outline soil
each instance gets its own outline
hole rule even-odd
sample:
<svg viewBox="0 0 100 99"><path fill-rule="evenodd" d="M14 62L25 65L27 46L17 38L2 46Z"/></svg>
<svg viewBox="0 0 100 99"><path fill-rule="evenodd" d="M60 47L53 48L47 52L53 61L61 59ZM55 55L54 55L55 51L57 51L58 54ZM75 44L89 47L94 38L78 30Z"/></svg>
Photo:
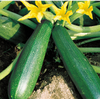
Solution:
<svg viewBox="0 0 100 99"><path fill-rule="evenodd" d="M44 61L40 75L36 84L35 89L34 89L32 94L31 95L28 99L82 99L82 98L76 88L74 84L70 78L65 68L64 67L59 55L51 37L48 48ZM18 55L19 51L17 48L18 47L14 44L1 38L0 39L0 72L4 70L15 58ZM0 81L0 99L8 99L8 94L7 90L9 79L11 75L11 72L9 75L4 78L4 79ZM100 53L84 53L88 60L89 60L90 64L100 66ZM94 42L82 45L82 47L100 47L100 41L95 41L97 42ZM17 10L19 10L19 6L17 6ZM15 6L14 4L13 6ZM98 75L99 77L99 74Z"/></svg>

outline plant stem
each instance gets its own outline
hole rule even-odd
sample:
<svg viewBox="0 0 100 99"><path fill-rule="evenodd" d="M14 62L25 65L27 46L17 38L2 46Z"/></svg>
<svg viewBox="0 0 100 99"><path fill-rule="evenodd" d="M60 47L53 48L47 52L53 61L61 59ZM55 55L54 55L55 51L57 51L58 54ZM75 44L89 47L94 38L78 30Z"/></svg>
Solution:
<svg viewBox="0 0 100 99"><path fill-rule="evenodd" d="M76 1L72 1L76 3L75 4L74 3L70 9L67 10L72 10L73 13L75 13L78 8L78 5Z"/></svg>
<svg viewBox="0 0 100 99"><path fill-rule="evenodd" d="M13 1L11 0L9 1L1 1L0 4L0 9L2 9L10 3Z"/></svg>
<svg viewBox="0 0 100 99"><path fill-rule="evenodd" d="M100 6L100 2L96 2L96 3L91 4L91 6L96 7L96 6Z"/></svg>
<svg viewBox="0 0 100 99"><path fill-rule="evenodd" d="M89 43L95 41L100 40L100 37L96 38L92 38L88 40L83 41L76 44L78 46L83 45L81 44Z"/></svg>
<svg viewBox="0 0 100 99"><path fill-rule="evenodd" d="M100 17L100 10L98 8L94 7L93 6L93 11L96 15Z"/></svg>
<svg viewBox="0 0 100 99"><path fill-rule="evenodd" d="M68 1L68 9L70 9L72 5L72 0L69 1L69 0Z"/></svg>
<svg viewBox="0 0 100 99"><path fill-rule="evenodd" d="M87 47L78 47L79 50L83 53L100 53L100 48Z"/></svg>
<svg viewBox="0 0 100 99"><path fill-rule="evenodd" d="M78 18L82 16L82 14L78 13L74 13L74 14L70 16L70 19L71 23Z"/></svg>
<svg viewBox="0 0 100 99"><path fill-rule="evenodd" d="M95 72L100 74L100 67L98 66L91 65L95 71Z"/></svg>
<svg viewBox="0 0 100 99"><path fill-rule="evenodd" d="M91 0L91 3L95 2L95 0Z"/></svg>
<svg viewBox="0 0 100 99"><path fill-rule="evenodd" d="M91 32L93 33L89 32L88 33L76 32L71 30L67 30L69 34L70 35L72 40L76 40L89 38L96 37L100 37L100 31L98 32Z"/></svg>
<svg viewBox="0 0 100 99"><path fill-rule="evenodd" d="M13 19L17 21L18 19L22 17L22 16L19 15L10 11L3 9L0 10L0 14L1 14L8 17ZM27 19L28 20L18 21L21 23L33 29L35 29L37 25L33 22Z"/></svg>
<svg viewBox="0 0 100 99"><path fill-rule="evenodd" d="M64 28L65 23L64 19L62 25Z"/></svg>
<svg viewBox="0 0 100 99"><path fill-rule="evenodd" d="M66 21L65 23L65 27L66 27L71 30L78 32L85 32L83 33L90 32L96 32L100 31L100 25L92 26L87 27L83 27L71 24L68 24Z"/></svg>
<svg viewBox="0 0 100 99"><path fill-rule="evenodd" d="M11 64L4 70L0 73L0 80L1 80L7 76L9 73L10 75L10 73L13 69L14 68L17 61L21 52L20 52Z"/></svg>

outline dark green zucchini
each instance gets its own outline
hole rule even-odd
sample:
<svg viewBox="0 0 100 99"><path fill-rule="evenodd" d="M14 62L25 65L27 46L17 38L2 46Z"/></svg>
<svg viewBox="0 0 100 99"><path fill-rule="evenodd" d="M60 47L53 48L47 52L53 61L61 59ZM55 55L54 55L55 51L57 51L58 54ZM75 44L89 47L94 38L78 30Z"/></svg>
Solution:
<svg viewBox="0 0 100 99"><path fill-rule="evenodd" d="M69 74L69 75L74 83L79 92L83 98L84 99L100 99L100 80L98 76L91 66L86 58L79 50L70 37L66 29L66 28L63 27L59 25L57 26L55 26L52 32L52 36L55 43L57 47L59 53L61 57L65 67Z"/></svg>
<svg viewBox="0 0 100 99"><path fill-rule="evenodd" d="M18 22L6 17L2 16L0 16L0 37L4 39L14 43L15 44L19 44L17 43L23 42L27 40L27 35L26 37L27 30L28 30L30 29L25 26L19 23Z"/></svg>
<svg viewBox="0 0 100 99"><path fill-rule="evenodd" d="M9 81L8 89L8 93L9 99L27 99L31 94L35 86L40 73L40 72L43 62L46 52L49 40L51 33L52 27L53 27L52 23L46 20L47 21L45 21L37 26L37 27L29 39L26 43L23 49L21 54L20 55L13 71L11 75L11 77Z"/></svg>

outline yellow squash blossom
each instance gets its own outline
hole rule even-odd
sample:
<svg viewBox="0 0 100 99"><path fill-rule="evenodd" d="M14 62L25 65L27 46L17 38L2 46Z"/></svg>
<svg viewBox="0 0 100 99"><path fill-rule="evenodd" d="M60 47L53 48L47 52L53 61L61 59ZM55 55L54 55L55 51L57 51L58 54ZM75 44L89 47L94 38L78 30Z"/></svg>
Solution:
<svg viewBox="0 0 100 99"><path fill-rule="evenodd" d="M61 9L60 9L53 5L52 7L53 7L56 14L54 17L55 20L62 20L67 21L70 25L71 23L69 17L70 16L73 14L72 11L67 11L67 12L66 14L66 9L68 2L66 2L62 5Z"/></svg>
<svg viewBox="0 0 100 99"><path fill-rule="evenodd" d="M78 2L79 9L78 10L76 10L77 13L85 14L88 15L91 19L93 19L92 12L93 11L93 7L92 6L90 6L90 0L87 1L84 1L84 3L83 2ZM90 7L89 6L90 6Z"/></svg>
<svg viewBox="0 0 100 99"><path fill-rule="evenodd" d="M26 7L29 11L30 9L30 12L26 15L18 20L19 21L24 20L30 18L36 18L39 23L41 23L41 21L43 17L44 14L43 13L44 11L45 13L46 9L50 7L51 6L53 5L51 4L42 4L42 2L40 1L35 1L36 6L32 4L29 4L29 3L25 1L21 1Z"/></svg>

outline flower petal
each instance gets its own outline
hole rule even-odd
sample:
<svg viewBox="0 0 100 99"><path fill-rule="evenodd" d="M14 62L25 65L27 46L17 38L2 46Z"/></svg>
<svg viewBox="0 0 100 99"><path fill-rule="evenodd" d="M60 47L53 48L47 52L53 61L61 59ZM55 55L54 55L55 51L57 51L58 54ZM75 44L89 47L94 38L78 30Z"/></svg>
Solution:
<svg viewBox="0 0 100 99"><path fill-rule="evenodd" d="M92 13L90 11L89 16L92 20L93 18Z"/></svg>
<svg viewBox="0 0 100 99"><path fill-rule="evenodd" d="M28 2L25 1L21 1L26 7L28 10L35 9L36 9L36 6L33 5L28 3Z"/></svg>
<svg viewBox="0 0 100 99"><path fill-rule="evenodd" d="M41 23L41 21L43 17L43 12L42 14L41 12L37 14L36 18L39 23Z"/></svg>
<svg viewBox="0 0 100 99"><path fill-rule="evenodd" d="M41 5L43 6L38 8L41 9L41 12L45 12L47 8L50 8L48 7L52 6L52 4L44 4L46 5Z"/></svg>
<svg viewBox="0 0 100 99"><path fill-rule="evenodd" d="M91 5L89 9L86 9L88 10L84 13L87 15L92 19L93 19L92 13L93 9L93 7Z"/></svg>
<svg viewBox="0 0 100 99"><path fill-rule="evenodd" d="M61 15L56 15L56 17L55 15L53 19L56 20L61 20L62 19Z"/></svg>
<svg viewBox="0 0 100 99"><path fill-rule="evenodd" d="M19 21L24 20L30 18L35 18L35 14L34 12L33 14L31 10L28 14L23 17L17 20Z"/></svg>
<svg viewBox="0 0 100 99"><path fill-rule="evenodd" d="M42 5L41 1L35 1L35 4L38 6L36 7L41 7Z"/></svg>
<svg viewBox="0 0 100 99"><path fill-rule="evenodd" d="M92 11L93 11L93 6L90 6L91 7L87 10Z"/></svg>
<svg viewBox="0 0 100 99"><path fill-rule="evenodd" d="M78 13L84 14L84 9L79 9L75 11Z"/></svg>
<svg viewBox="0 0 100 99"><path fill-rule="evenodd" d="M85 4L87 7L88 8L90 4L90 0L86 0L88 1L85 1Z"/></svg>
<svg viewBox="0 0 100 99"><path fill-rule="evenodd" d="M68 2L65 2L61 8L61 10L64 12L62 13L66 13L66 9Z"/></svg>
<svg viewBox="0 0 100 99"><path fill-rule="evenodd" d="M59 14L61 9L58 8L54 5L52 5L53 8L56 14Z"/></svg>
<svg viewBox="0 0 100 99"><path fill-rule="evenodd" d="M78 2L78 6L80 10L81 9L84 7L84 3L82 2Z"/></svg>
<svg viewBox="0 0 100 99"><path fill-rule="evenodd" d="M46 9L52 6L54 4L45 4L41 6L43 7L41 8L45 8Z"/></svg>
<svg viewBox="0 0 100 99"><path fill-rule="evenodd" d="M41 0L35 0L35 4L40 8L45 8L45 10L54 4L42 4Z"/></svg>
<svg viewBox="0 0 100 99"><path fill-rule="evenodd" d="M70 16L74 13L71 12L73 11L71 10L67 12L66 15L67 16L69 17Z"/></svg>
<svg viewBox="0 0 100 99"><path fill-rule="evenodd" d="M66 20L70 25L71 23L69 17L67 17Z"/></svg>
<svg viewBox="0 0 100 99"><path fill-rule="evenodd" d="M68 11L63 18L63 20L67 21L70 25L71 23L69 17L70 16L73 14L72 11L73 10L69 11Z"/></svg>

